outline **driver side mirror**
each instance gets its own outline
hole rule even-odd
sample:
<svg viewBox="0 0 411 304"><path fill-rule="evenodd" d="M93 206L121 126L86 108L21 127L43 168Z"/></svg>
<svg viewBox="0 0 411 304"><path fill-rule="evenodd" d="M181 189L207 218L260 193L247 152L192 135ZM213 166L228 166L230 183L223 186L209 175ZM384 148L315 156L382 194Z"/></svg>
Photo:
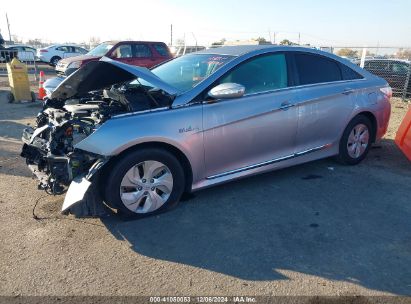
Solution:
<svg viewBox="0 0 411 304"><path fill-rule="evenodd" d="M242 85L234 83L222 83L224 84L220 84L213 88L208 92L208 96L214 99L226 99L237 98L242 97L245 93L245 87Z"/></svg>

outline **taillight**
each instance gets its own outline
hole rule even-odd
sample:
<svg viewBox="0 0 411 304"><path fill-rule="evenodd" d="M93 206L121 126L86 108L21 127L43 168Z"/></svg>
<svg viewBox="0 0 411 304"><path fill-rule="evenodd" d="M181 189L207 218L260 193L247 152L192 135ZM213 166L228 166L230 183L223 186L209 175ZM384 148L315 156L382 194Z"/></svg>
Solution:
<svg viewBox="0 0 411 304"><path fill-rule="evenodd" d="M393 97L392 96L392 91L391 87L387 86L388 87L384 87L380 88L380 91L389 98Z"/></svg>
<svg viewBox="0 0 411 304"><path fill-rule="evenodd" d="M65 131L65 135L68 137L71 137L73 134L73 127L69 126Z"/></svg>
<svg viewBox="0 0 411 304"><path fill-rule="evenodd" d="M41 49L40 51L41 53L45 53L49 51L45 49Z"/></svg>

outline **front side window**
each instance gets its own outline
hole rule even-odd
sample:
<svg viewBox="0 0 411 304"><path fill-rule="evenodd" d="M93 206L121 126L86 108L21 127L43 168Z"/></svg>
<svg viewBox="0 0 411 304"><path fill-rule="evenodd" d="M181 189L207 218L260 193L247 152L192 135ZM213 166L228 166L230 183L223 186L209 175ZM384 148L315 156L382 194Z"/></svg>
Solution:
<svg viewBox="0 0 411 304"><path fill-rule="evenodd" d="M161 79L183 92L184 92L196 86L199 82L208 77L228 62L234 58L234 56L225 55L203 54L192 54L179 57L163 64L153 69L152 72Z"/></svg>
<svg viewBox="0 0 411 304"><path fill-rule="evenodd" d="M114 44L107 43L104 43L100 44L88 52L87 54L93 56L102 56L106 55L108 51L112 49L113 45Z"/></svg>
<svg viewBox="0 0 411 304"><path fill-rule="evenodd" d="M300 85L304 85L320 83L324 83L342 80L342 75L341 70L338 63L335 61L322 56L302 53L295 53L294 56Z"/></svg>
<svg viewBox="0 0 411 304"><path fill-rule="evenodd" d="M80 53L84 54L88 52L84 49L80 47L75 47L75 51L76 53Z"/></svg>
<svg viewBox="0 0 411 304"><path fill-rule="evenodd" d="M112 55L113 58L131 58L132 56L132 49L131 45L127 44L126 44L118 46L113 52Z"/></svg>
<svg viewBox="0 0 411 304"><path fill-rule="evenodd" d="M133 47L135 47L135 55L134 57L140 58L144 58L151 57L151 51L148 45L142 44L137 44Z"/></svg>
<svg viewBox="0 0 411 304"><path fill-rule="evenodd" d="M247 61L247 62L241 64L232 70L220 80L220 83L236 83L245 86L245 94L264 92L287 87L288 83L287 68L286 59L284 54L271 54L257 57Z"/></svg>

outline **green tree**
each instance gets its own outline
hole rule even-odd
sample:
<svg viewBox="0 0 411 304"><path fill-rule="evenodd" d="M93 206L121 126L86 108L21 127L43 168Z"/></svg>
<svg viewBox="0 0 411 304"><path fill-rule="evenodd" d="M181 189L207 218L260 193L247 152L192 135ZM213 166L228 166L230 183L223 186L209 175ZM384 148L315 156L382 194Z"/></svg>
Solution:
<svg viewBox="0 0 411 304"><path fill-rule="evenodd" d="M283 39L280 43L280 45L297 45L297 44L287 39Z"/></svg>
<svg viewBox="0 0 411 304"><path fill-rule="evenodd" d="M404 59L411 59L411 49L400 49L399 51L395 53L395 57L397 58Z"/></svg>
<svg viewBox="0 0 411 304"><path fill-rule="evenodd" d="M225 45L223 44L227 41L225 40L227 39L224 38L220 39L220 41L213 42L212 45L213 46L218 46Z"/></svg>
<svg viewBox="0 0 411 304"><path fill-rule="evenodd" d="M337 55L342 56L354 58L352 57L359 57L358 51L347 48L342 48L344 49L340 49L337 53Z"/></svg>
<svg viewBox="0 0 411 304"><path fill-rule="evenodd" d="M252 39L259 42L260 43L267 43L268 41L263 37L259 37L254 39Z"/></svg>

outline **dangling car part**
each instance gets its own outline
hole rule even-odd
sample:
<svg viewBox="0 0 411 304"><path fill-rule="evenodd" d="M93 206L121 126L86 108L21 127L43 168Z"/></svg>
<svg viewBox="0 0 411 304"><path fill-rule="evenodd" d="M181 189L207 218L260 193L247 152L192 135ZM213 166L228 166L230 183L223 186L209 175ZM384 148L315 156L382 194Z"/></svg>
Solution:
<svg viewBox="0 0 411 304"><path fill-rule="evenodd" d="M38 114L36 127L25 129L23 136L24 145L22 155L39 180L39 187L52 194L60 194L68 190L62 209L72 209L78 203L88 199L87 191L99 189L105 203L127 215L141 217L159 213L175 205L184 191L193 191L243 177L335 155L341 163L356 165L365 158L373 142L378 141L386 132L389 119L391 90L384 80L337 56L317 50L297 47L260 45L227 47L206 50L183 56L162 64L151 71L108 59L88 63L65 79L59 78L46 83L48 97L43 110Z"/></svg>

